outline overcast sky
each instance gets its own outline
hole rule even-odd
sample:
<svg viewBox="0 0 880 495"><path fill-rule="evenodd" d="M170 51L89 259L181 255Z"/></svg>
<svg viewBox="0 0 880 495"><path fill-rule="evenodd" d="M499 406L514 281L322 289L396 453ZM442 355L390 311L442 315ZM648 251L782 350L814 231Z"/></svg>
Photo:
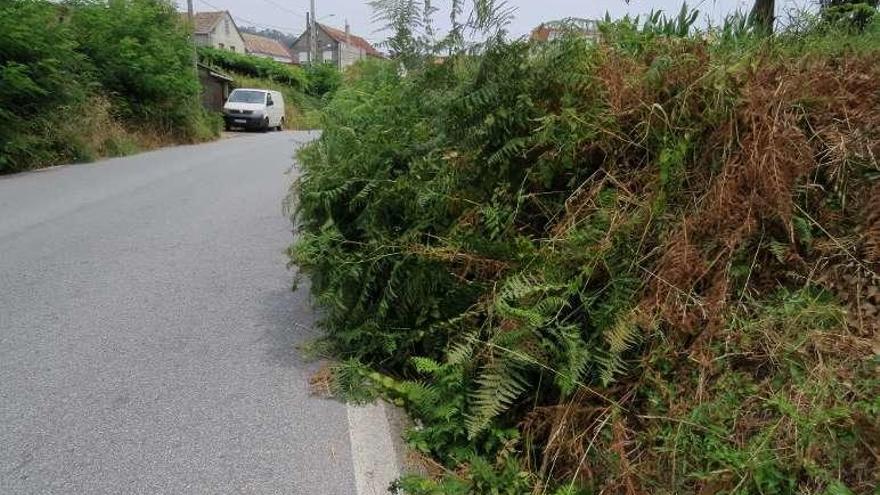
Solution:
<svg viewBox="0 0 880 495"><path fill-rule="evenodd" d="M602 18L607 11L614 18L628 14L643 14L657 8L673 14L681 8L681 0L632 0L628 3L621 0L508 0L508 4L516 8L516 17L509 29L512 35L517 36L526 34L543 21L572 17L591 18ZM219 10L229 10L240 25L251 25L259 27L270 27L296 34L303 32L306 23L305 14L309 7L309 0L194 0L196 11ZM352 32L376 43L386 38L379 30L382 26L372 21L372 13L365 0L316 0L319 21L332 26L343 27L347 18L352 28ZM716 23L726 15L737 10L749 11L751 0L704 0L700 3L690 2L700 10L704 25L709 18ZM806 6L812 0L777 0L779 11ZM448 0L434 0L442 12L438 16L438 26L442 28L446 17ZM186 0L177 0L181 8L185 8Z"/></svg>

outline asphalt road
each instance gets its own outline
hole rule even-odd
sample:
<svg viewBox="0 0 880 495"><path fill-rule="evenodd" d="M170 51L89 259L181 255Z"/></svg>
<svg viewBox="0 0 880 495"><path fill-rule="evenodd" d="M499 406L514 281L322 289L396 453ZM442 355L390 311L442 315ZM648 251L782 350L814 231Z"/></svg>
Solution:
<svg viewBox="0 0 880 495"><path fill-rule="evenodd" d="M249 134L203 145L167 149L126 158L0 178L0 494L218 494L239 493L349 495L356 492L346 406L308 395L308 378L315 365L303 362L294 346L314 335L306 294L291 292L284 251L291 239L289 222L281 213L295 146L310 138L304 133Z"/></svg>

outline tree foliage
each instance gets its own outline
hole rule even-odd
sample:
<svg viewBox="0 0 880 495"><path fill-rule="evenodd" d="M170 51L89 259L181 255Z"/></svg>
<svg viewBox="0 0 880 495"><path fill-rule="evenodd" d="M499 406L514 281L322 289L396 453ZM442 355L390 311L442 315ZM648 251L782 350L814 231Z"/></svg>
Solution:
<svg viewBox="0 0 880 495"><path fill-rule="evenodd" d="M116 110L124 119L156 126L169 132L191 132L189 127L201 110L198 104L201 88L194 74L192 48L189 33L172 2L152 0L73 0L68 3L72 13L71 24L82 54L95 66L94 74L103 91L113 96Z"/></svg>
<svg viewBox="0 0 880 495"><path fill-rule="evenodd" d="M343 76L341 71L332 64L326 63L324 64L312 64L305 67L306 77L308 82L306 91L309 95L320 98L335 94L342 83Z"/></svg>
<svg viewBox="0 0 880 495"><path fill-rule="evenodd" d="M413 68L426 61L430 61L430 56L463 50L470 44L467 40L471 38L491 40L502 38L515 10L504 0L473 0L469 3L464 0L453 0L449 7L450 31L443 37L436 31L434 18L440 11L432 0L371 0L369 4L374 12L374 20L384 23L383 27L392 33L385 43L392 53L393 57L406 67Z"/></svg>
<svg viewBox="0 0 880 495"><path fill-rule="evenodd" d="M303 69L299 67L286 64L271 59L208 47L199 47L198 51L199 59L206 64L216 66L227 70L277 82L301 91L305 90L308 86L307 77Z"/></svg>
<svg viewBox="0 0 880 495"><path fill-rule="evenodd" d="M4 122L0 135L0 174L71 160L87 160L101 154L114 154L136 146L133 137L124 128L142 130L184 141L202 138L215 132L199 105L200 88L193 69L193 54L187 33L171 3L161 0L73 0L57 3L40 0L11 0L0 4L0 112Z"/></svg>
<svg viewBox="0 0 880 495"><path fill-rule="evenodd" d="M63 11L44 2L34 1L18 1L0 5L0 120L4 121L0 129L0 173L26 168L27 162L49 162L58 154L67 154L62 140L46 139L48 128L54 123L50 116L54 110L63 109L82 104L86 95L90 65L82 55L67 23L63 22Z"/></svg>

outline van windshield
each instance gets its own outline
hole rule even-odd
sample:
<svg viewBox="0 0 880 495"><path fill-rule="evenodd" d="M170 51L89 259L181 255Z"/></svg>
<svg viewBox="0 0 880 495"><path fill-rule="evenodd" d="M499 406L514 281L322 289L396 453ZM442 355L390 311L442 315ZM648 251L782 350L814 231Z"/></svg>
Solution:
<svg viewBox="0 0 880 495"><path fill-rule="evenodd" d="M247 103L256 104L265 103L266 99L266 93L261 91L235 90L231 94L228 100L229 102L240 103Z"/></svg>

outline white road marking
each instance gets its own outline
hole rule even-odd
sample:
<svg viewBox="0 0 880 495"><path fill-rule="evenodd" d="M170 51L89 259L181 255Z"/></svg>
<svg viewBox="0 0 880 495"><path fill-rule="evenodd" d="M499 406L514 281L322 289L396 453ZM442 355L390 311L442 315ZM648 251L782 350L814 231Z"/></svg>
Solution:
<svg viewBox="0 0 880 495"><path fill-rule="evenodd" d="M364 406L348 406L348 415L350 438L356 485L358 495L387 495L390 484L401 476L400 459L394 444L394 435L400 434L392 430L388 417L387 405L381 401L375 404Z"/></svg>

